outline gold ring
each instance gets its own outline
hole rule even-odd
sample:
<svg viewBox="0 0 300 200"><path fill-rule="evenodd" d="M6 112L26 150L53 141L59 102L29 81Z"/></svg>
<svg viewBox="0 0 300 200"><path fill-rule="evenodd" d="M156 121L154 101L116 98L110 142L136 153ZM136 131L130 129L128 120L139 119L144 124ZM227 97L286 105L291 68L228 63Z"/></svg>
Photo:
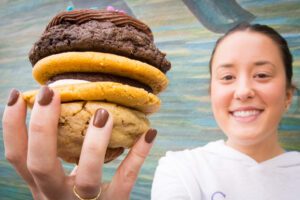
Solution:
<svg viewBox="0 0 300 200"><path fill-rule="evenodd" d="M81 196L77 193L76 188L76 187L74 184L73 188L73 192L76 197L80 200L97 200L100 196L102 191L101 187L100 190L96 197L92 198L85 198L79 197Z"/></svg>

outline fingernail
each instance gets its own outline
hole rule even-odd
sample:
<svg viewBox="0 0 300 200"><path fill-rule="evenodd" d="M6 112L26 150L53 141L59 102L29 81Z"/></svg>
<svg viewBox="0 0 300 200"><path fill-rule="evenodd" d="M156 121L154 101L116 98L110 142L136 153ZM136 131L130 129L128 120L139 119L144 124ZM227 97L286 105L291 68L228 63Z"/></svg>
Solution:
<svg viewBox="0 0 300 200"><path fill-rule="evenodd" d="M101 109L101 108L97 110L94 117L93 124L95 126L99 128L105 127L104 126L106 123L108 119L109 115L109 114L105 109Z"/></svg>
<svg viewBox="0 0 300 200"><path fill-rule="evenodd" d="M45 106L49 104L52 100L54 94L52 90L47 86L42 86L38 94L37 99L38 103L43 106Z"/></svg>
<svg viewBox="0 0 300 200"><path fill-rule="evenodd" d="M120 156L125 150L123 147L117 147L119 148L111 149L113 151L108 152L110 153L105 155L105 159L104 163L106 163L110 162ZM107 153L109 150L108 148Z"/></svg>
<svg viewBox="0 0 300 200"><path fill-rule="evenodd" d="M13 88L10 92L7 105L10 106L14 105L17 101L20 93L19 92L18 90L14 89Z"/></svg>
<svg viewBox="0 0 300 200"><path fill-rule="evenodd" d="M149 129L146 134L145 137L145 141L150 144L151 142L152 144L152 142L155 138L157 134L157 130L155 129Z"/></svg>

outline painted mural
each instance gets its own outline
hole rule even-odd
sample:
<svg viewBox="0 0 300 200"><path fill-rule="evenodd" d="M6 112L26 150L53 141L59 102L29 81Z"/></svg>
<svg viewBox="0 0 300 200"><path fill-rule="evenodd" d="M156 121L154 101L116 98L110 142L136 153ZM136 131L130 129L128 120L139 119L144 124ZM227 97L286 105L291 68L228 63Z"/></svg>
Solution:
<svg viewBox="0 0 300 200"><path fill-rule="evenodd" d="M172 68L168 74L170 84L168 88L160 97L163 103L160 112L150 116L152 126L159 130L159 135L150 155L145 162L131 196L132 200L144 200L150 198L151 183L156 166L160 157L170 150L181 150L204 145L210 141L225 138L218 128L211 113L208 90L209 82L208 61L215 42L220 35L238 23L245 21L270 25L278 31L287 39L294 57L294 82L300 89L300 0L183 0L84 0L63 1L55 0L1 0L0 5L0 111L2 117L8 94L11 88L16 88L22 91L38 87L31 74L31 66L27 56L32 45L43 31L48 22L57 12L62 11L71 6L75 8L89 8L100 9L110 5L123 10L136 17L150 26L154 34L156 44L162 51L166 52L172 64ZM2 125L0 125L0 200L22 200L33 199L26 185L18 176L10 165L5 159L2 137ZM290 111L285 115L280 127L280 137L282 145L288 150L300 150L300 92L296 92ZM104 169L104 180L108 182L125 154L116 160L106 165ZM65 162L64 167L68 173L74 166Z"/></svg>

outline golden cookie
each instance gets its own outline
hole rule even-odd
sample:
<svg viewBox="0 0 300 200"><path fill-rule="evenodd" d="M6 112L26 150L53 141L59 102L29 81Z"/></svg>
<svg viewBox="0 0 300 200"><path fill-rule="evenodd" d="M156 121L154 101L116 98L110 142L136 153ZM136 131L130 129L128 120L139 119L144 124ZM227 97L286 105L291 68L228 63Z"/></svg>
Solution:
<svg viewBox="0 0 300 200"><path fill-rule="evenodd" d="M92 116L98 108L103 108L107 110L113 118L113 129L106 156L105 161L110 161L120 155L121 148L131 148L136 140L149 129L149 121L143 113L110 103L85 101L81 101L79 102L63 103L61 107L61 114L59 119L58 136L58 156L68 162L77 163L80 156L81 149L88 125Z"/></svg>
<svg viewBox="0 0 300 200"><path fill-rule="evenodd" d="M125 57L107 53L93 52L67 52L65 53L55 54L44 58L38 61L35 65L33 69L33 76L40 84L44 84L52 77L58 74L66 73L71 72L98 72L111 74L130 78L136 80L149 86L153 89L153 93L156 94L162 91L166 88L168 84L168 80L164 73L163 73L158 69L148 64L135 60Z"/></svg>
<svg viewBox="0 0 300 200"><path fill-rule="evenodd" d="M114 103L138 110L146 114L154 113L159 110L160 106L160 101L158 97L153 94L148 92L143 89L138 88L118 83L110 82L91 82L87 83L84 83L68 85L52 87L61 94L61 102L67 102L84 100L87 101L105 101ZM32 107L38 90L23 92L23 97L29 106Z"/></svg>

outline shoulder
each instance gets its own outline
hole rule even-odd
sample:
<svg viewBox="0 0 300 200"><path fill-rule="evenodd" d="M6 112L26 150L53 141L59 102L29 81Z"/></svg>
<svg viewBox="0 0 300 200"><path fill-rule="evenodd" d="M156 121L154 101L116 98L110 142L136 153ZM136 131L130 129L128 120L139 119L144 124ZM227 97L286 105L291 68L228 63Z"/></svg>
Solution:
<svg viewBox="0 0 300 200"><path fill-rule="evenodd" d="M199 147L191 149L187 149L179 151L167 151L165 155L166 156L161 157L159 161L159 165L170 164L177 164L174 166L181 166L188 165L190 168L192 164L196 162L200 162L204 159L214 154L215 149L216 149L224 144L224 140L217 140L219 141L210 142L204 146Z"/></svg>
<svg viewBox="0 0 300 200"><path fill-rule="evenodd" d="M164 156L160 158L159 162L159 166L160 164L169 163L178 163L176 162L182 163L182 162L191 160L193 157L198 156L201 154L203 147L196 147L198 148L191 149L187 149L179 151L167 151L165 155Z"/></svg>
<svg viewBox="0 0 300 200"><path fill-rule="evenodd" d="M180 151L168 151L160 160L155 172L152 188L152 199L201 199L201 184L204 180L203 179L208 176L206 174L209 161L211 157L214 153L210 150L214 148L219 145L217 140L217 142L210 142L204 146L191 149L187 149Z"/></svg>

